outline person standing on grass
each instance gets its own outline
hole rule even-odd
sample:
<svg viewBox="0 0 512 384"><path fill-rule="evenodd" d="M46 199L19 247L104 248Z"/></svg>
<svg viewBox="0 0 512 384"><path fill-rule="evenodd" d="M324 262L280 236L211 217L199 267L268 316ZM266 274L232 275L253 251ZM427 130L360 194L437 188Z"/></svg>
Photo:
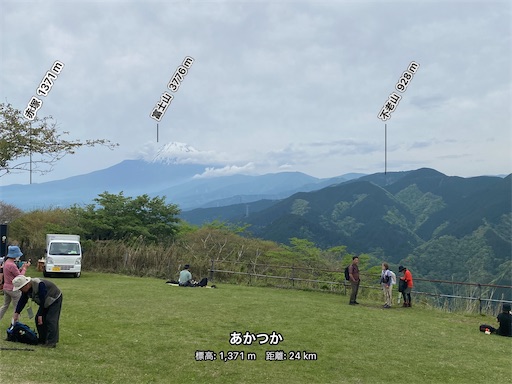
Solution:
<svg viewBox="0 0 512 384"><path fill-rule="evenodd" d="M403 291L402 293L404 301L403 306L404 307L411 307L411 293L413 286L413 280L411 272L404 267L405 266L400 265L399 268L399 272L403 272L403 276L400 279L406 282L407 286L406 287Z"/></svg>
<svg viewBox="0 0 512 384"><path fill-rule="evenodd" d="M353 256L352 260L352 264L348 267L350 283L351 285L351 293L349 305L353 305L360 304L356 301L358 292L360 282L358 265L359 261L359 259L357 256Z"/></svg>
<svg viewBox="0 0 512 384"><path fill-rule="evenodd" d="M9 246L7 255L6 255L3 267L4 281L3 289L4 293L4 303L0 310L0 321L7 311L11 302L13 305L13 313L21 296L21 292L13 290L13 280L16 276L25 274L27 269L30 265L30 263L23 263L23 264L20 270L17 266L15 260L21 257L23 254L18 246Z"/></svg>
<svg viewBox="0 0 512 384"><path fill-rule="evenodd" d="M1 290L3 295L3 270L4 258L2 257L0 257L0 292Z"/></svg>
<svg viewBox="0 0 512 384"><path fill-rule="evenodd" d="M4 260L4 257L0 257L0 294L3 295L4 295L3 289L4 281L3 266L4 268L4 261L6 258Z"/></svg>
<svg viewBox="0 0 512 384"><path fill-rule="evenodd" d="M21 312L25 306L29 298L40 306L36 314L35 321L38 333L39 343L48 348L55 348L59 340L59 323L62 304L62 292L53 282L43 279L27 277L20 275L13 279L13 290L22 292L21 297L16 308L14 316L14 321L18 321Z"/></svg>
<svg viewBox="0 0 512 384"><path fill-rule="evenodd" d="M383 307L386 308L391 308L392 300L392 276L388 263L383 262L382 265L381 280L380 280L384 294L385 303Z"/></svg>

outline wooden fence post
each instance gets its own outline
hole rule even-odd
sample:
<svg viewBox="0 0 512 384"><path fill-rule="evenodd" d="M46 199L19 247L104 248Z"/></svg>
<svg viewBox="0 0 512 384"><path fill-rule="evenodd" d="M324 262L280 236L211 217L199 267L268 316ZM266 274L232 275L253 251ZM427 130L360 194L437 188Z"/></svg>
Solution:
<svg viewBox="0 0 512 384"><path fill-rule="evenodd" d="M212 257L211 262L211 266L209 279L212 283L213 282L214 272L214 260Z"/></svg>
<svg viewBox="0 0 512 384"><path fill-rule="evenodd" d="M478 293L479 309L479 313L481 316L482 312L482 291L480 283L478 283Z"/></svg>

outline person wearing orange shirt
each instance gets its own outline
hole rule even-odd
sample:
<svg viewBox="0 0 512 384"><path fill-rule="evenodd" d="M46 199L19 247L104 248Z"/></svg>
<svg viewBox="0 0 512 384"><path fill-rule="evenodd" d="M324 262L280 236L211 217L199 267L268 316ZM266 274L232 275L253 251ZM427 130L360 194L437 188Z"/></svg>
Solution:
<svg viewBox="0 0 512 384"><path fill-rule="evenodd" d="M404 281L407 283L407 287L403 290L402 294L404 300L403 307L411 307L411 293L413 286L413 280L411 272L404 267L405 266L400 265L399 268L399 272L404 274L403 275L403 276L399 279Z"/></svg>

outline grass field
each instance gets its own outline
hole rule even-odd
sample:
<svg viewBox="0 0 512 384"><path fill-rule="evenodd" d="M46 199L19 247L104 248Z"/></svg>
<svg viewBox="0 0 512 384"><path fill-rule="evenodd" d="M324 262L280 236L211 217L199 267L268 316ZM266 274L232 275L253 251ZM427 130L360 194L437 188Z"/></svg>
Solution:
<svg viewBox="0 0 512 384"><path fill-rule="evenodd" d="M480 323L496 324L495 319L487 316L456 314L420 307L383 309L380 302L361 301L360 306L348 306L348 297L330 293L251 287L239 285L220 285L217 289L172 287L165 284L163 280L86 272L81 278L52 278L64 293L59 345L55 350L34 346L35 351L0 351L1 383L322 383L512 383L512 339L482 333L477 330ZM260 335L252 344L230 345L230 334L234 332ZM0 323L3 334L0 346L24 348L28 345L3 341L10 320L7 315ZM277 344L264 343L262 334L282 335ZM234 360L222 361L220 356L235 358L229 351L243 352ZM217 360L197 360L213 354L203 352L215 352ZM21 321L35 327L24 311ZM30 270L27 275L39 277L40 273Z"/></svg>

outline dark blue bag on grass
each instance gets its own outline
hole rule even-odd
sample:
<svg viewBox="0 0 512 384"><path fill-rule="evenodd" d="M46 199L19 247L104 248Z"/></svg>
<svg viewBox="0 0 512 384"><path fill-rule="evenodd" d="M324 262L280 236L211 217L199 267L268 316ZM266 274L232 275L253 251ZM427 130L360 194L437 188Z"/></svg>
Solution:
<svg viewBox="0 0 512 384"><path fill-rule="evenodd" d="M34 332L31 328L24 324L19 322L14 323L16 324L10 326L7 330L7 341L18 342L34 345L38 345L38 337L35 331Z"/></svg>

